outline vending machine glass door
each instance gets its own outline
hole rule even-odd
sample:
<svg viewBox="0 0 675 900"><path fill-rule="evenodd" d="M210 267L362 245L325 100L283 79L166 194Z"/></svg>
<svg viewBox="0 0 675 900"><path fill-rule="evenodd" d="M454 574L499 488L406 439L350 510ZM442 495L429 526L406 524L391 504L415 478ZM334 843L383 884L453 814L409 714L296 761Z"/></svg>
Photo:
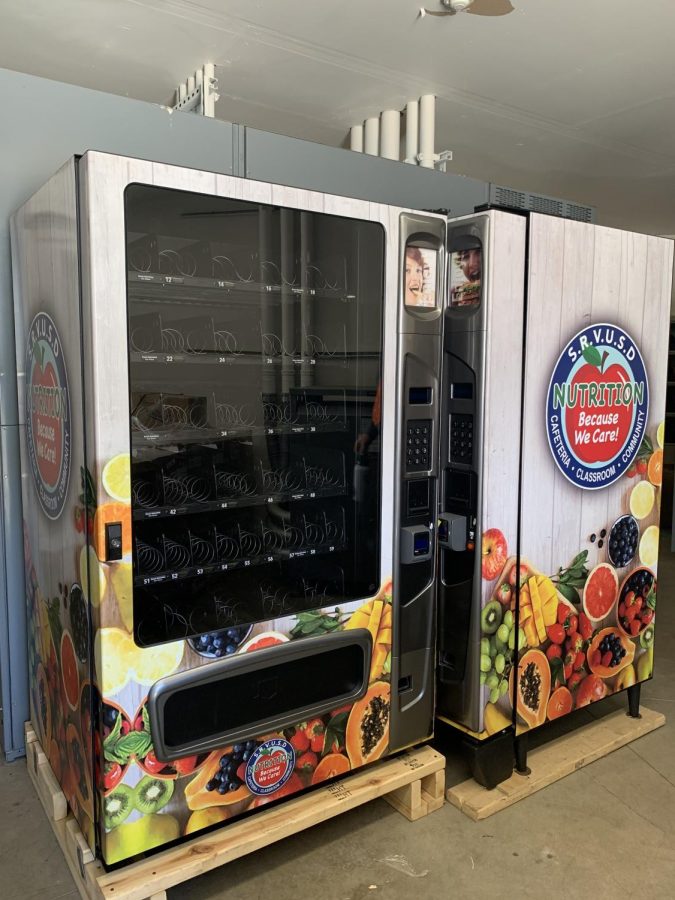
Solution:
<svg viewBox="0 0 675 900"><path fill-rule="evenodd" d="M376 390L381 378L383 294L384 232L378 223L132 183L126 190L127 274L133 564L134 639L142 647L187 636L196 651L215 658L235 652L251 624L370 595L378 588L380 573L380 456L378 440L371 443L360 473L354 461L363 435L378 427L379 411Z"/></svg>

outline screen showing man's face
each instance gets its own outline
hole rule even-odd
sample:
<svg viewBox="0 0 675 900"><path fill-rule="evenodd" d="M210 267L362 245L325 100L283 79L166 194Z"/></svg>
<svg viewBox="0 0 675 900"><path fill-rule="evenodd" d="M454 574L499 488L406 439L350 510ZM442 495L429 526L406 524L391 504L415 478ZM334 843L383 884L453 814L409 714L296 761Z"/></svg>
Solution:
<svg viewBox="0 0 675 900"><path fill-rule="evenodd" d="M482 274L482 247L458 250L452 253L450 264L450 306L457 307L476 306L480 303Z"/></svg>

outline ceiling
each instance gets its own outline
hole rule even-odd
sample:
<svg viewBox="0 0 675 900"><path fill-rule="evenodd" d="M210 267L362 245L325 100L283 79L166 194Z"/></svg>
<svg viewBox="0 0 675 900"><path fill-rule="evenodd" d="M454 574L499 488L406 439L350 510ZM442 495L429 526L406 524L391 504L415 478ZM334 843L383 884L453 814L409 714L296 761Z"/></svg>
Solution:
<svg viewBox="0 0 675 900"><path fill-rule="evenodd" d="M602 223L655 233L675 234L675 13L674 0L512 0L515 12L497 19L464 14L446 18L418 18L419 0L153 0L0 0L0 66L155 102L170 102L173 87L204 61L216 63L221 98L216 107L217 117L334 145L344 144L349 126L386 108L400 108L423 93L437 94L436 148L454 151L453 172L595 204ZM439 8L439 0L428 0L429 7Z"/></svg>

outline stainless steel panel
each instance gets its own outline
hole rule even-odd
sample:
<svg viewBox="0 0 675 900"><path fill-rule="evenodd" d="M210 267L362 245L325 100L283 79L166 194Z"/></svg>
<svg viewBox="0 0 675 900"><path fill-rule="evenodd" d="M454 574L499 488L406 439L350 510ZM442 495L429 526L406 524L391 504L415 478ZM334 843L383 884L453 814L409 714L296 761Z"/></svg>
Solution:
<svg viewBox="0 0 675 900"><path fill-rule="evenodd" d="M395 616L395 633L398 637L392 662L391 749L405 746L420 738L420 728L428 735L433 717L434 687L435 559L435 518L438 471L438 424L441 353L442 298L444 294L445 250L445 222L412 213L401 213L400 220L399 262L400 281L398 315L399 346L397 379L397 409L394 493L394 521L400 528L423 525L428 528L432 550L430 559L412 563L405 563L399 543L394 546L394 593L398 600ZM409 241L437 251L437 291L438 307L412 309L404 306L406 245ZM429 420L431 429L430 467L426 470L408 471L406 454L407 424L410 420ZM425 481L429 484L429 510L413 516L408 509L407 497L410 483ZM422 405L410 403L410 387L429 387L430 403Z"/></svg>
<svg viewBox="0 0 675 900"><path fill-rule="evenodd" d="M449 391L451 368L464 365L471 369L475 382L472 414L474 419L473 432L474 453L471 465L458 467L476 473L475 518L475 545L468 628L466 635L466 655L463 676L452 682L446 682L439 676L439 711L478 733L482 728L482 714L480 672L481 555L478 549L482 526L481 515L483 495L481 474L484 454L483 425L485 394L484 374L487 314L490 290L487 254L489 239L489 217L485 215L455 225L448 223L447 248L447 265L451 266L451 251L454 240L470 237L478 238L483 249L482 292L480 308L450 309L447 305L444 311L443 360L441 415L441 484L438 497L444 498L449 459L450 403ZM454 604L452 585L445 583L446 566L453 567L453 550L443 549L439 572L438 598L440 623ZM439 624L439 664L446 650L442 644L441 630ZM439 512L445 511L441 504Z"/></svg>

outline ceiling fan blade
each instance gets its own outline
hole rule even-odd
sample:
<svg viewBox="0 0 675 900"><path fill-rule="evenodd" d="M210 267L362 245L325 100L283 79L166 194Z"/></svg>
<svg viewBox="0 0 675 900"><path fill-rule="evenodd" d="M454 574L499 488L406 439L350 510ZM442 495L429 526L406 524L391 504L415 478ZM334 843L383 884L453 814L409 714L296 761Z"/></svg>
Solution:
<svg viewBox="0 0 675 900"><path fill-rule="evenodd" d="M502 16L514 11L514 7L509 0L475 0L472 4L466 11L467 13L482 16Z"/></svg>
<svg viewBox="0 0 675 900"><path fill-rule="evenodd" d="M422 18L426 16L442 17L451 16L456 14L454 10L436 11L429 10L425 8L420 8L419 15Z"/></svg>

